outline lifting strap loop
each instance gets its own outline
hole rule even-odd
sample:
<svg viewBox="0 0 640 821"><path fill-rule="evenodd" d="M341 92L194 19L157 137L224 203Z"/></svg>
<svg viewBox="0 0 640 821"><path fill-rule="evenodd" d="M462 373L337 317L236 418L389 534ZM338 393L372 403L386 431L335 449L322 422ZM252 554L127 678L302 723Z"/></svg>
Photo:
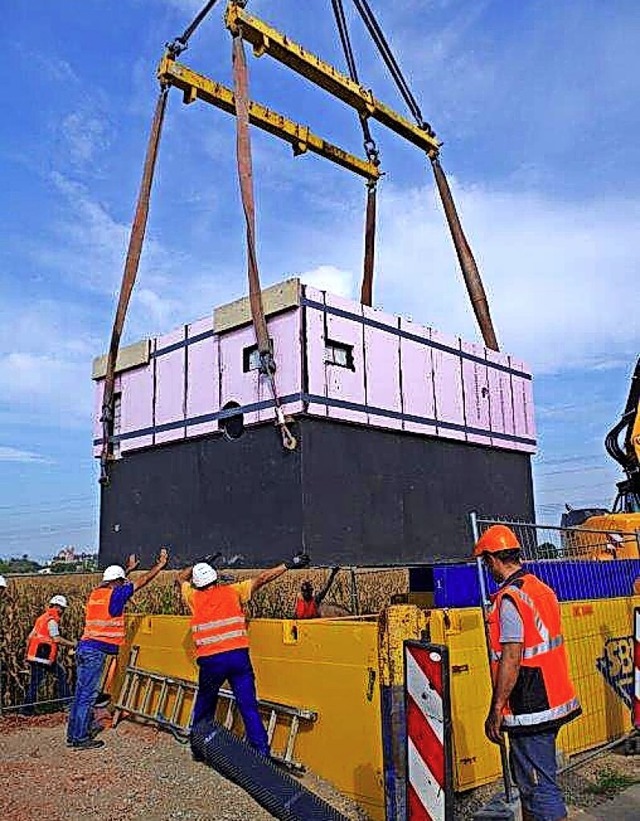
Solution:
<svg viewBox="0 0 640 821"><path fill-rule="evenodd" d="M367 184L367 193L365 237L364 269L361 290L361 304L368 306L372 306L372 299L373 279L375 255L375 235L377 200L377 185L375 181Z"/></svg>
<svg viewBox="0 0 640 821"><path fill-rule="evenodd" d="M113 406L116 364L120 341L132 292L136 279L148 218L150 196L158 152L168 93L168 86L162 86L156 104L145 159L141 184L129 241L115 318L112 330L107 360L102 403L102 444L100 461L101 467L100 484L107 485L109 480L107 467L111 451L111 438L113 434Z"/></svg>
<svg viewBox="0 0 640 821"><path fill-rule="evenodd" d="M479 271L470 247L465 236L445 174L441 166L437 155L433 154L430 158L437 186L442 202L446 217L472 306L484 340L486 347L495 351L499 349L489 309L488 302Z"/></svg>
<svg viewBox="0 0 640 821"><path fill-rule="evenodd" d="M233 36L232 54L237 136L237 164L242 204L246 225L247 249L247 261L250 307L261 364L260 371L268 380L274 403L276 423L281 432L283 447L288 450L294 450L297 446L296 438L291 434L278 396L275 375L276 368L268 332L261 292L256 246L255 207L249 124L248 74L243 40L240 31Z"/></svg>

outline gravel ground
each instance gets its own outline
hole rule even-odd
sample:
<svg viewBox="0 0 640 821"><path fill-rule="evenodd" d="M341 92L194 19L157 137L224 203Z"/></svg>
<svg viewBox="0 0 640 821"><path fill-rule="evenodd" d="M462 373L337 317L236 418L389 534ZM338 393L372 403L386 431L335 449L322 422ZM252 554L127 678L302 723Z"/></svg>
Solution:
<svg viewBox="0 0 640 821"><path fill-rule="evenodd" d="M261 808L243 791L206 766L192 761L188 747L179 744L170 736L148 727L122 722L117 729L104 731L106 746L98 750L79 752L65 748L64 716L58 714L29 718L0 716L0 759L2 763L2 787L0 795L0 816L3 821L90 821L179 821L267 821L273 817ZM562 786L570 809L569 818L579 821L581 812L611 799L628 781L640 781L640 758L626 756L614 751L602 754L562 777ZM303 779L304 784L341 811L352 821L366 821L367 815L329 785L308 773ZM469 821L475 811L500 789L499 783L456 797L455 821Z"/></svg>
<svg viewBox="0 0 640 821"><path fill-rule="evenodd" d="M117 729L104 731L105 748L87 751L76 751L65 748L64 717L54 715L31 718L0 717L0 754L2 778L0 797L0 816L3 821L90 821L179 821L268 821L273 818L240 789L206 766L192 761L188 747L177 743L171 736L151 728L122 722ZM305 783L355 821L365 817L355 806L317 779L305 775Z"/></svg>
<svg viewBox="0 0 640 821"><path fill-rule="evenodd" d="M579 819L584 816L584 811L602 804L619 794L630 782L640 782L640 757L626 756L616 751L609 751L589 760L569 772L560 776L560 781L569 811L569 819ZM502 783L494 783L456 797L455 816L456 821L471 821L474 812L488 802L492 796L502 792ZM640 806L638 816L640 819Z"/></svg>

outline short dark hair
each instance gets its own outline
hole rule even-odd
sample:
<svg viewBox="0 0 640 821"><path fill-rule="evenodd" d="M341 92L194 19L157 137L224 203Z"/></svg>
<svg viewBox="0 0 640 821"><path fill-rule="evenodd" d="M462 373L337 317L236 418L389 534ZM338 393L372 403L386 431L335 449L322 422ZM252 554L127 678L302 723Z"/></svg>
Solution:
<svg viewBox="0 0 640 821"><path fill-rule="evenodd" d="M508 549L494 552L492 555L502 562L506 564L521 563L521 552L519 548Z"/></svg>

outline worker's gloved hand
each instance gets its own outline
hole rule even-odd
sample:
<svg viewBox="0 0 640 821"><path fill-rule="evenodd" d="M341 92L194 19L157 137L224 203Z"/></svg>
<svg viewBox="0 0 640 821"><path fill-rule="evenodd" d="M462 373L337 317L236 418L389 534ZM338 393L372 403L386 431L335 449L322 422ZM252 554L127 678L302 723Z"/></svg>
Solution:
<svg viewBox="0 0 640 821"><path fill-rule="evenodd" d="M284 561L285 566L289 569L299 569L303 568L308 567L310 563L309 555L303 552L299 552L289 559Z"/></svg>

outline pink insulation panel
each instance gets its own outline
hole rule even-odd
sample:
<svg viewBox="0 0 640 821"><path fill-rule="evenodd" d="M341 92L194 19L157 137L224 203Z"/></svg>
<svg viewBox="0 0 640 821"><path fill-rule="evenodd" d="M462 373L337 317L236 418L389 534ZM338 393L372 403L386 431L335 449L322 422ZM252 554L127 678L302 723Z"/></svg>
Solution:
<svg viewBox="0 0 640 821"><path fill-rule="evenodd" d="M301 363L302 359L301 342L301 315L299 310L287 312L268 318L268 332L273 344L273 353L277 368L276 375L276 385L278 394L281 399L294 394L299 394L301 390ZM258 401L271 403L273 396L268 380L261 376L259 382ZM292 401L282 403L283 409L285 413L301 412L303 402L298 398ZM271 406L258 410L258 417L260 421L273 421L275 409Z"/></svg>
<svg viewBox="0 0 640 821"><path fill-rule="evenodd" d="M462 358L462 364L465 421L467 428L490 431L489 380L484 347L477 344L461 341L461 352L472 355L474 359ZM467 430L467 441L487 445L491 445L491 436L480 434Z"/></svg>
<svg viewBox="0 0 640 821"><path fill-rule="evenodd" d="M326 351L337 349L337 346L346 346L349 350L351 362L349 367L329 361L325 352L326 386L327 399L337 404L328 406L328 417L362 424L367 422L367 412L339 405L339 403L350 403L362 406L366 405L365 386L365 372L363 327L361 323L327 312L326 321ZM353 313L361 313L361 306L349 301L326 293L325 299L326 305Z"/></svg>
<svg viewBox="0 0 640 821"><path fill-rule="evenodd" d="M155 444L160 444L184 438L185 400L186 328L182 327L178 330L156 339L155 354L156 371L155 390ZM170 428L162 430L162 426L168 426Z"/></svg>
<svg viewBox="0 0 640 821"><path fill-rule="evenodd" d="M308 386L308 391L311 396L327 397L325 354L325 317L323 312L312 307L307 307L305 311L306 362ZM307 300L324 305L325 297L324 292L305 285L305 296ZM310 400L307 411L314 416L327 416L328 409L326 404Z"/></svg>
<svg viewBox="0 0 640 821"><path fill-rule="evenodd" d="M260 377L257 369L251 369L245 372L243 358L245 351L255 346L255 334L252 326L246 326L239 329L235 329L219 336L220 387L220 406L222 410L230 402L235 402L241 406L248 405L254 405L260 401ZM258 422L259 418L257 411L245 413L244 420L246 425Z"/></svg>
<svg viewBox="0 0 640 821"><path fill-rule="evenodd" d="M464 440L466 436L464 430L458 430L457 426L464 427L464 409L461 359L458 353L451 352L433 347L433 367L434 375L436 416L438 423L438 434L447 438ZM432 330L431 338L433 342L451 349L460 349L460 343L458 338L449 336L438 331Z"/></svg>
<svg viewBox="0 0 640 821"><path fill-rule="evenodd" d="M514 437L515 430L511 383L511 375L508 371L490 367L488 371L489 385L490 415L491 429L492 433L504 434L508 437ZM509 369L509 356L487 349L486 354L488 363L493 363ZM514 446L504 435L492 437L492 445L497 447Z"/></svg>
<svg viewBox="0 0 640 821"><path fill-rule="evenodd" d="M213 414L219 410L220 380L218 342L218 337L213 334L213 316L189 324L187 331L189 343L187 349L187 377L186 410L187 420L193 420ZM187 427L187 437L198 436L219 430L217 419L204 422L189 423Z"/></svg>
<svg viewBox="0 0 640 821"><path fill-rule="evenodd" d="M529 439L535 439L536 435L533 408L532 380L512 373L511 378L513 401L515 432L516 436ZM530 373L527 365L520 360L509 357L510 365L513 371L517 372ZM520 442L514 442L514 448L531 453L536 452L535 444Z"/></svg>
<svg viewBox="0 0 640 821"><path fill-rule="evenodd" d="M121 423L120 432L124 434L153 428L154 369L154 360L145 366L125 371L120 374L121 406ZM150 433L123 439L120 444L121 453L153 444L153 435Z"/></svg>
<svg viewBox="0 0 640 821"><path fill-rule="evenodd" d="M369 410L379 408L399 415L397 417L369 412L368 417L369 424L394 429L402 429L402 420L400 416L402 409L402 401L400 383L400 338L395 332L398 328L399 318L363 305L364 317L389 328L392 332L366 324L364 326L364 340L366 375L366 400Z"/></svg>
<svg viewBox="0 0 640 821"><path fill-rule="evenodd" d="M271 402L272 396L268 380L259 374L256 360L249 361L250 354L256 347L255 333L251 325L221 334L219 338L221 394L221 409L231 400L242 406ZM274 356L277 366L276 381L278 393L281 398L300 391L301 369L300 311L290 311L268 319L268 331L274 347ZM247 425L274 419L273 406L245 412L244 420ZM300 400L282 404L287 411L291 408L301 409Z"/></svg>
<svg viewBox="0 0 640 821"><path fill-rule="evenodd" d="M532 384L527 367L519 360L403 319L304 285L302 308L290 308L267 320L277 366L276 385L285 413L293 415L306 411L312 415L376 427L459 440L479 445L535 452L535 429ZM254 328L248 325L219 334L213 332L213 315L154 340L149 364L124 371L117 377L116 390L121 393L120 432L123 436L114 454L190 437L216 433L220 430L219 414L228 402L237 403L243 409L245 425L273 422L274 413L269 382L259 374ZM95 395L94 440L101 439L100 413L103 381L97 381ZM94 454L99 455L100 447L94 445Z"/></svg>
<svg viewBox="0 0 640 821"><path fill-rule="evenodd" d="M431 435L437 434L435 424L427 424L416 419L435 420L435 396L432 349L418 339L430 340L431 329L403 318L399 321L401 330L417 339L403 337L400 340L400 355L402 375L402 403L403 415L416 418L412 420L406 418L403 423L404 430Z"/></svg>

